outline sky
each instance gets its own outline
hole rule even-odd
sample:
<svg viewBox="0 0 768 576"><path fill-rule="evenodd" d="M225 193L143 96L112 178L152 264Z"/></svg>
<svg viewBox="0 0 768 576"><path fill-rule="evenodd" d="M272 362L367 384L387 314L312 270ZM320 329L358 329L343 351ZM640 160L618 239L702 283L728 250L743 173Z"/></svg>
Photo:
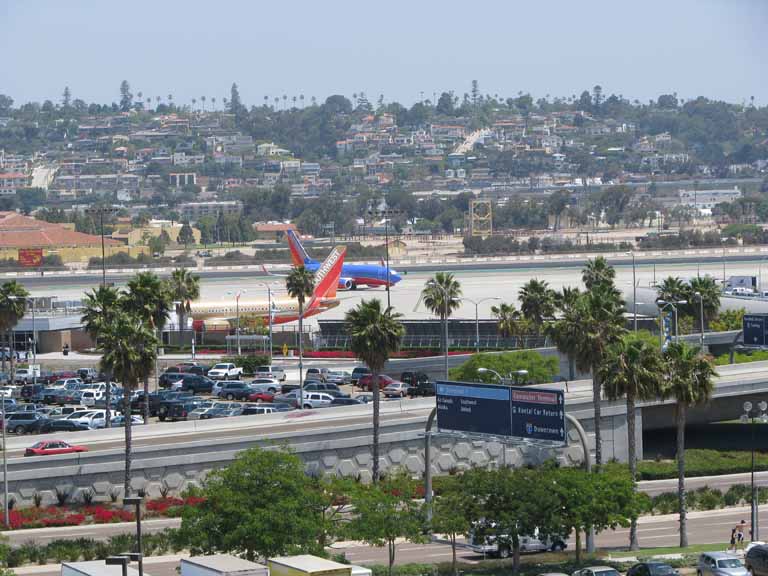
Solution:
<svg viewBox="0 0 768 576"><path fill-rule="evenodd" d="M452 89L460 96L469 91L475 78L482 93L506 97L529 91L534 97L577 95L599 83L606 95L613 93L644 101L672 91L686 99L701 96L741 103L754 96L757 103L768 105L768 0L385 0L291 0L206 0L0 0L0 94L8 94L17 102L59 100L66 85L74 97L101 103L118 102L120 81L127 78L133 91L185 104L204 95L221 103L235 81L245 104L262 104L264 96L315 96L319 101L332 94L364 93L374 103L382 93L385 100L408 104Z"/></svg>

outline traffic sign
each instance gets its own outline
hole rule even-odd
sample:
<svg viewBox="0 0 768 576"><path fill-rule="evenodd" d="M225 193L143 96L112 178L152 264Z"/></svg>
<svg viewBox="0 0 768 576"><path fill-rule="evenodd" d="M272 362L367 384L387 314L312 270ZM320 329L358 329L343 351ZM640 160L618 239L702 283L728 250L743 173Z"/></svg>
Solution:
<svg viewBox="0 0 768 576"><path fill-rule="evenodd" d="M458 382L436 382L438 431L456 432L533 440L566 442L564 393L560 390Z"/></svg>
<svg viewBox="0 0 768 576"><path fill-rule="evenodd" d="M768 314L744 314L742 327L743 331L743 341L746 346L766 346L768 342Z"/></svg>
<svg viewBox="0 0 768 576"><path fill-rule="evenodd" d="M437 416L438 430L442 431L470 433L497 436L512 436L512 428L510 404L511 392L508 387L480 383L436 382Z"/></svg>

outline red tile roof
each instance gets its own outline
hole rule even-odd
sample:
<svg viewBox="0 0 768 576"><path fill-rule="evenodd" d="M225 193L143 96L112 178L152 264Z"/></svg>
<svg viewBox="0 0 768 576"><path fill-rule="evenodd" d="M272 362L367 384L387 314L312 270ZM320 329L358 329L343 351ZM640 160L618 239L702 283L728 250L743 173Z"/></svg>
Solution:
<svg viewBox="0 0 768 576"><path fill-rule="evenodd" d="M269 224L265 223L263 224L254 224L254 229L258 232L285 232L289 230L298 231L295 225L291 223L289 224Z"/></svg>
<svg viewBox="0 0 768 576"><path fill-rule="evenodd" d="M101 246L101 236L91 235L71 230L61 224L51 223L39 220L13 212L0 212L0 249L7 248L46 248L92 246ZM123 245L118 241L106 238L105 245L112 246Z"/></svg>

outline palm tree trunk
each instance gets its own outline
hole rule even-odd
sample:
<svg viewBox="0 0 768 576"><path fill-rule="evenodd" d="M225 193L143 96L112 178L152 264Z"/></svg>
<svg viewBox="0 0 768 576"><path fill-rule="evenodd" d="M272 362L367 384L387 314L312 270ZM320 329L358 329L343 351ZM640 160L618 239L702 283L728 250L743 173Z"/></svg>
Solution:
<svg viewBox="0 0 768 576"><path fill-rule="evenodd" d="M686 499L685 480L685 429L687 412L687 408L685 404L678 401L677 406L677 433L676 452L678 468L678 490L679 522L680 538L679 542L680 548L688 547L687 524Z"/></svg>
<svg viewBox="0 0 768 576"><path fill-rule="evenodd" d="M111 387L112 377L111 373L107 369L105 376L106 383L105 386L106 386L104 394L105 402L105 428L110 428L111 418Z"/></svg>
<svg viewBox="0 0 768 576"><path fill-rule="evenodd" d="M576 563L579 564L581 563L582 544L581 539L581 531L580 527L576 527L575 532L575 553Z"/></svg>
<svg viewBox="0 0 768 576"><path fill-rule="evenodd" d="M299 409L303 409L304 396L303 363L303 301L299 298L299 319L298 317L299 327L298 343L299 351L299 388L300 392L299 397Z"/></svg>
<svg viewBox="0 0 768 576"><path fill-rule="evenodd" d="M372 370L372 375L371 382L373 397L373 432L372 455L373 460L372 469L372 480L374 483L378 482L380 473L379 468L379 453L380 415L380 391L378 370Z"/></svg>
<svg viewBox="0 0 768 576"><path fill-rule="evenodd" d="M569 379L570 380L572 381L576 379L575 362L574 356L572 354L568 354Z"/></svg>
<svg viewBox="0 0 768 576"><path fill-rule="evenodd" d="M132 452L132 434L130 402L130 387L124 384L125 388L123 399L123 412L125 435L125 464L124 487L124 497L131 495L131 474Z"/></svg>
<svg viewBox="0 0 768 576"><path fill-rule="evenodd" d="M595 462L597 466L601 466L602 462L601 431L601 384L599 378L599 366L593 364L592 368L593 382L593 401L594 419L595 441Z"/></svg>
<svg viewBox="0 0 768 576"><path fill-rule="evenodd" d="M6 364L6 359L5 350L3 350L2 355L2 372L5 372ZM8 346L9 356L10 358L10 340L8 337L9 331L6 331L6 342L8 342Z"/></svg>
<svg viewBox="0 0 768 576"><path fill-rule="evenodd" d="M634 394L627 393L627 418L628 450L629 469L632 482L632 490L636 491L636 469L637 465L636 452L636 436L635 399ZM639 546L637 528L637 517L632 516L630 526L630 550L639 550Z"/></svg>

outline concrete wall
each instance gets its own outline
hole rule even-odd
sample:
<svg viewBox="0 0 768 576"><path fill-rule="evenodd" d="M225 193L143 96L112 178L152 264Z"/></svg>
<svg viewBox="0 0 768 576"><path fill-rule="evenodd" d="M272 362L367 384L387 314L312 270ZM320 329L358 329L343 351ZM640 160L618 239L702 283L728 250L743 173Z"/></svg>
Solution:
<svg viewBox="0 0 768 576"><path fill-rule="evenodd" d="M257 445L264 447L288 446L304 460L308 470L370 479L372 466L370 423L344 425L345 420L333 420L321 427L313 426L302 433L292 432L237 435L235 428L252 417L252 422L264 421L268 416L234 418L225 423L210 421L158 425L164 428L135 427L136 437L157 437L157 444L135 448L132 471L133 489L145 489L151 497L158 497L163 485L177 493L194 484L198 484L212 469L227 465L239 451ZM55 501L55 489L68 490L74 495L81 490L94 490L97 500L107 501L111 492L122 490L124 474L124 453L122 449L112 449L58 457L55 463L46 458L16 458L9 461L9 489L18 504L31 504L34 493L41 492L48 503ZM565 465L581 464L583 456L575 431L569 430L567 446L515 443L503 444L497 440L470 439L438 433L433 436L432 469L436 475L476 466L519 466L555 458ZM415 476L424 473L424 428L428 411L422 409L406 419L383 423L381 438L381 470L403 468ZM626 458L626 417L620 406L606 407L603 419L603 452L605 460ZM588 402L569 410L578 416L591 438L594 427ZM232 427L233 433L216 439L205 432L213 425ZM88 444L87 437L95 438L106 431L73 434L66 439ZM166 444L175 434L189 434L188 430L198 430L192 442L176 437L177 443ZM108 432L118 438L121 431Z"/></svg>

